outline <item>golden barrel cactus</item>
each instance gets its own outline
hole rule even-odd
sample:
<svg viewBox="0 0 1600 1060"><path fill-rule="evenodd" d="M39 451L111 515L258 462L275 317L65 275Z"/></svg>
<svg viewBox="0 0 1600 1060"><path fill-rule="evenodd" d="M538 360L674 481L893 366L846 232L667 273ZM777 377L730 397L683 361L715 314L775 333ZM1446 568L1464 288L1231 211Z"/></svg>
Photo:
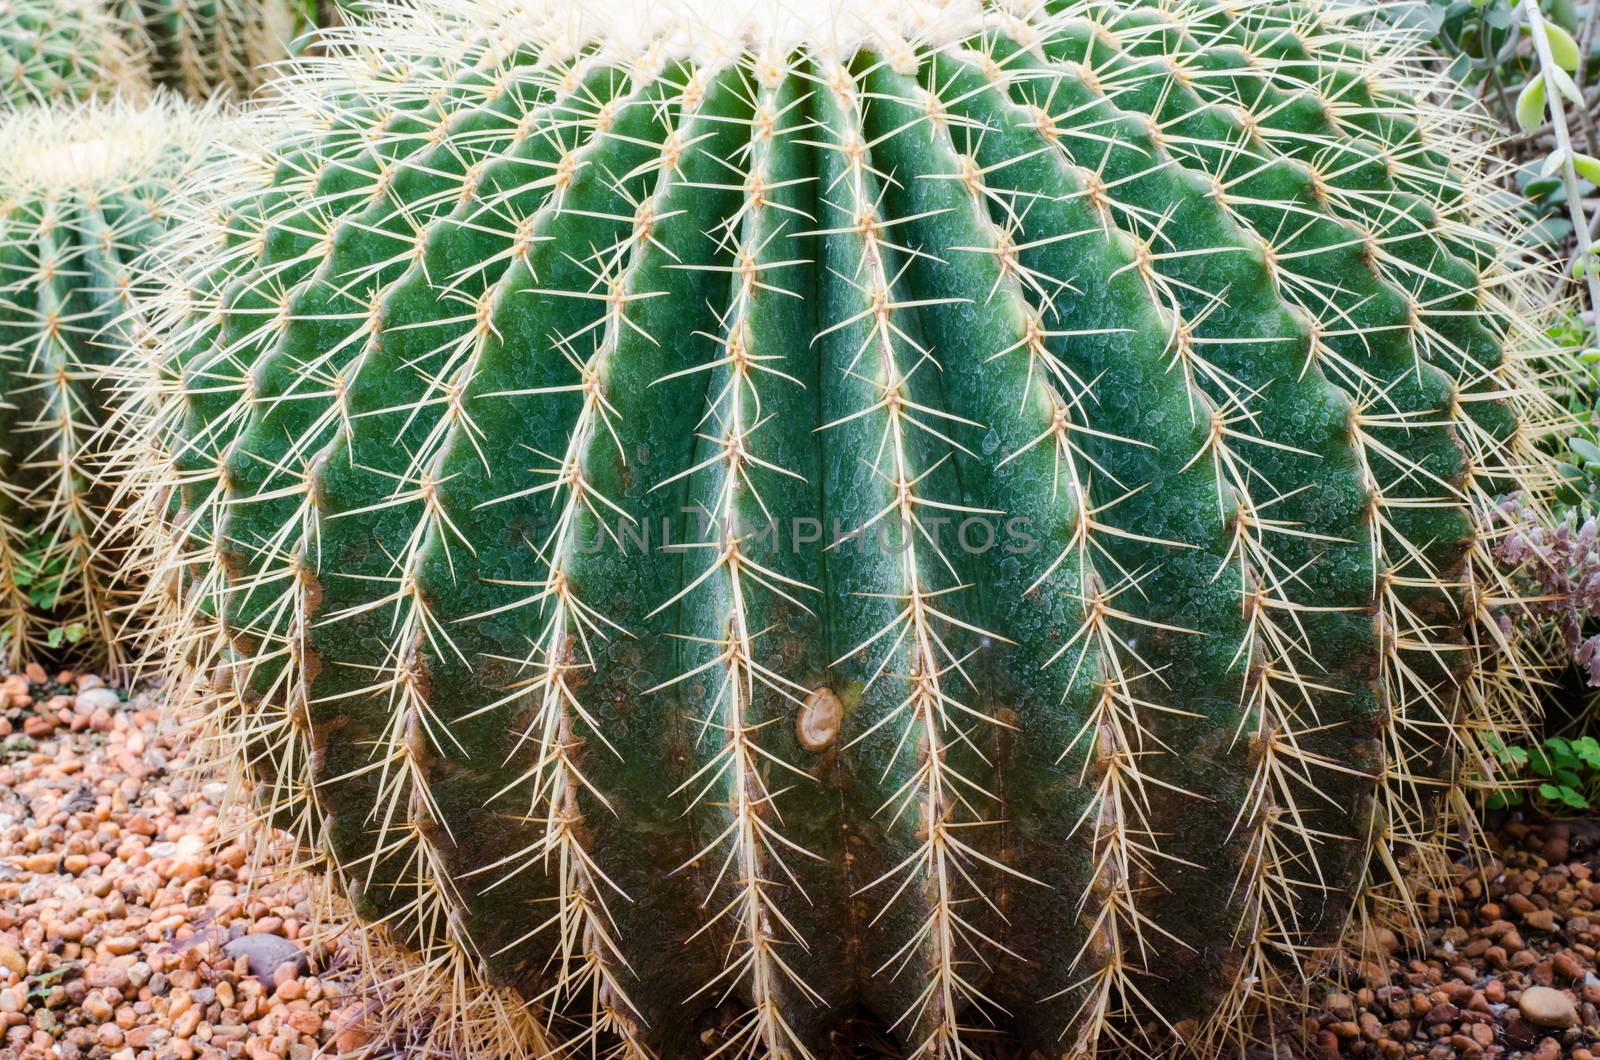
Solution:
<svg viewBox="0 0 1600 1060"><path fill-rule="evenodd" d="M391 1016L463 1055L810 1056L849 1050L863 1018L879 1021L905 1054L957 1057L1002 1040L1051 1056L1239 1041L1257 1002L1289 996L1332 945L1405 916L1410 884L1442 870L1441 832L1477 762L1477 739L1520 711L1525 662L1495 619L1511 595L1490 563L1496 495L1547 490L1534 274L1494 226L1477 152L1447 89L1365 5L1168 0L656 5L419 0L378 9L287 82L281 139L199 182L193 218L161 258L160 345L142 369L150 559L172 589L167 618L217 696L213 722L274 820L294 829L382 940L421 955L393 979Z"/></svg>

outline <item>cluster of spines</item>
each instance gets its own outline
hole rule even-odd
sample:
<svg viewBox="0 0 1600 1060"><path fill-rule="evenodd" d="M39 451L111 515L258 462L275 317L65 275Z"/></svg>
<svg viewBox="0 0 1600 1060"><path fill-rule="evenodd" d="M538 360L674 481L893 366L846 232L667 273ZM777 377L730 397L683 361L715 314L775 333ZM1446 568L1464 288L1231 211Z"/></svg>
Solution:
<svg viewBox="0 0 1600 1060"><path fill-rule="evenodd" d="M137 91L142 83L116 22L100 5L98 0L9 0L0 7L0 110L36 103L64 103L108 96L120 90Z"/></svg>
<svg viewBox="0 0 1600 1060"><path fill-rule="evenodd" d="M1196 804L1167 770L1181 738L1248 761L1230 833L1241 914L1230 934L1246 952L1214 1035L1339 930L1343 906L1330 902L1322 924L1299 922L1296 897L1326 889L1319 861L1338 834L1306 822L1313 802L1376 776L1375 865L1394 865L1395 847L1430 859L1439 822L1424 792L1452 774L1423 764L1451 745L1465 752L1502 697L1502 670L1475 655L1489 606L1506 603L1483 562L1490 490L1540 475L1528 427L1508 433L1498 402L1522 402L1521 423L1543 418L1516 362L1487 363L1455 327L1463 298L1488 300L1508 329L1526 309L1457 270L1495 251L1465 240L1470 216L1418 222L1417 201L1371 180L1374 165L1437 204L1474 201L1419 131L1383 115L1357 77L1305 81L1297 49L1342 50L1316 12L1238 12L1267 55L1236 51L1237 24L1210 10L1153 6L1143 13L1062 10L1047 20L1004 21L965 51L906 45L867 67L777 63L777 85L804 80L808 101L775 108L764 59L744 63L755 139L737 179L692 182L705 192L742 197L720 237L738 263L728 312L708 337L714 402L703 419L704 572L669 607L716 593L728 623L697 638L711 683L694 739L708 750L682 786L712 822L695 862L715 861L710 930L728 940L721 977L754 998L740 1049L805 1052L775 997L816 991L784 958L808 940L784 933L786 864L815 852L783 841L780 792L757 769L772 719L754 714L759 697L804 698L804 687L762 662L754 600L771 593L807 612L808 586L743 555L739 511L782 466L761 464L761 387L782 385L745 327L750 285L803 258L759 232L777 189L762 174L761 128L820 152L815 226L772 230L827 243L826 280L846 308L819 328L825 366L863 388L860 405L822 423L824 439L853 426L873 441L860 473L885 495L861 526L896 516L914 538L894 559L900 589L872 597L885 619L864 642L837 645L841 665L865 659L861 695L887 696L884 802L859 809L919 837L885 875L856 881L886 919L913 905L905 941L869 971L909 994L902 1031L937 1054L962 1051L961 1012L981 1009L983 962L1013 959L979 921L1005 915L971 873L990 873L1008 900L1028 901L1027 867L1007 865L999 799L1017 803L983 762L1009 721L963 704L969 654L945 638L986 636L944 601L966 583L925 518L923 483L959 451L960 410L945 411L918 380L953 368L900 320L937 317L936 300L905 300L896 287L927 258L982 260L990 310L1013 328L993 359L1023 365L1015 400L1037 423L1005 462L1049 458L1060 548L1028 588L1060 585L1079 618L1046 655L1077 728L1056 752L1086 782L1080 830L1094 866L1067 999L1079 1051L1113 1035L1151 1033L1147 982L1184 947L1160 914L1162 879L1205 870L1156 828L1161 806ZM257 440L287 426L275 413L319 392L335 399L272 467L251 472L257 504L280 506L275 534L212 532L187 504L196 550L248 551L250 573L206 602L238 635L276 645L243 670L250 703L315 683L315 634L294 624L331 590L317 575L319 453L367 419L417 421L420 407L447 410L398 451L380 502L340 518L396 512L408 523L403 556L374 557L367 587L338 586L333 618L369 616L393 647L323 695L372 701L383 823L354 874L369 886L402 859L414 899L389 911L476 962L450 879L509 880L536 862L552 861L562 970L542 998L554 1009L579 988L629 1049L643 1051L603 897L622 890L585 858L584 770L609 752L578 692L625 635L564 568L579 535L622 507L599 482L609 464L607 360L655 289L629 286L658 224L644 175L668 182L686 143L616 130L628 114L697 102L709 86L685 71L664 97L615 99L618 74L566 59L538 72L544 120L519 119L512 143L543 141L554 150L521 166L548 176L496 186L464 137L449 137L411 172L438 185L414 201L394 191L403 143L425 151L453 92L489 111L527 69L498 73L454 84L404 68L415 87L374 91L376 138L340 127L302 182L313 194L297 220L272 219L278 265L230 297L264 340L298 320L352 320L322 363L295 363L244 411L217 410L218 464L229 417L251 416ZM1214 515L1177 537L1153 536L1107 453L1148 447L1051 348L1071 339L1121 341L1128 324L1064 328L1046 319L1075 297L1067 244L1100 239L1145 290L1150 378L1188 410L1192 457L1177 469L1209 493ZM559 392L583 405L566 449L523 458L547 462L527 487L552 497L550 532L528 542L548 566L536 585L506 586L490 607L438 614L470 542L450 521L479 507L439 499L480 454L467 398ZM428 763L450 739L420 690L434 669L477 667L494 657L513 682L484 692L484 715L503 705L520 672L540 705L519 736L534 748L516 862L452 871L454 839L430 800ZM589 303L559 335L577 382L484 390L479 372L506 284L433 249L427 218L456 210L468 232L495 225L493 261L523 262L546 240L545 265L588 275L563 286L538 273L539 295ZM397 329L375 302L408 269L460 296L445 321L407 321L405 329L452 328L450 342L420 341L416 391L354 406L352 362ZM1300 388L1330 411L1323 433L1352 457L1342 472L1369 513L1367 538L1351 542L1316 491L1273 487L1314 456L1274 417L1266 392ZM1197 633L1162 616L1149 555L1195 556L1185 577L1237 602L1205 619L1232 647L1176 673L1129 642ZM339 268L332 307L288 303L297 276L338 252L331 224L343 196L368 196L395 255ZM931 136L951 170L923 175L971 197L975 243L938 253L942 210L875 160ZM582 249L550 237L591 145L611 138L638 147L635 167L588 178L606 209L571 208L611 233ZM549 615L533 650L463 651L470 620L524 606ZM1343 626L1377 600L1378 674L1341 673L1329 646L1369 635ZM1200 256L1234 258L1272 293L1248 324L1240 293L1189 267ZM1376 285L1363 295L1326 287L1312 256L1360 258ZM1316 581L1312 552L1346 555L1372 595ZM1438 509L1473 512L1471 552L1435 538ZM1380 743L1364 762L1318 749L1364 723ZM1411 383L1430 362L1470 384L1449 403ZM1452 454L1414 456L1405 436L1453 422ZM1237 707L1194 728L1193 696L1209 686ZM1465 662L1440 659L1461 628L1475 628ZM308 740L311 702L281 715ZM1041 241L1026 235L1052 209L1064 219ZM1327 112L1327 132L1300 129L1309 105ZM1147 131L1128 128L1118 100L1151 117ZM1049 201L1032 190L1040 179L1073 189ZM1371 158L1349 149L1349 136L1376 145ZM1171 156L1212 178L1202 188Z"/></svg>

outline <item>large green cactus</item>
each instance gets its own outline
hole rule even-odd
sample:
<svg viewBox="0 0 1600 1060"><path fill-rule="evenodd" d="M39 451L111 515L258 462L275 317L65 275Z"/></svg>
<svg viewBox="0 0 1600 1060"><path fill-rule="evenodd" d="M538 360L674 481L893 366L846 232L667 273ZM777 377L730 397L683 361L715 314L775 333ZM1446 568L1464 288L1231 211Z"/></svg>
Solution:
<svg viewBox="0 0 1600 1060"><path fill-rule="evenodd" d="M152 80L200 101L220 91L246 96L270 74L271 64L286 57L289 42L299 30L299 6L291 0L110 0L137 55L148 65Z"/></svg>
<svg viewBox="0 0 1600 1060"><path fill-rule="evenodd" d="M108 490L95 487L108 446L100 432L116 399L108 366L137 335L128 315L137 282L129 263L163 229L165 204L217 122L216 116L162 97L148 106L107 102L19 110L0 121L0 656L8 665L69 640L117 661L124 655L120 609L133 599L119 572Z"/></svg>
<svg viewBox="0 0 1600 1060"><path fill-rule="evenodd" d="M1403 921L1413 882L1439 870L1438 838L1480 734L1518 711L1520 660L1493 620L1506 595L1486 561L1494 494L1545 488L1529 275L1487 223L1486 193L1458 111L1365 5L1080 0L1021 15L999 4L820 3L813 15L746 16L707 1L635 11L441 0L382 11L289 92L290 135L260 155L253 191L198 205L183 242L160 256L176 275L147 392L148 503L171 529L152 554L185 585L174 617L232 682L216 716L270 811L324 856L361 915L428 959L396 980L398 1002L432 1006L436 1045L480 1056L617 1046L627 1055L813 1055L840 1047L859 1013L884 1021L909 1053L954 1056L981 1046L989 1025L1052 1057L1111 1045L1216 1047L1247 1034L1249 1005L1289 995L1328 947L1366 925Z"/></svg>
<svg viewBox="0 0 1600 1060"><path fill-rule="evenodd" d="M118 89L138 88L140 81L115 22L96 0L0 0L0 112L30 102L79 100L107 95Z"/></svg>

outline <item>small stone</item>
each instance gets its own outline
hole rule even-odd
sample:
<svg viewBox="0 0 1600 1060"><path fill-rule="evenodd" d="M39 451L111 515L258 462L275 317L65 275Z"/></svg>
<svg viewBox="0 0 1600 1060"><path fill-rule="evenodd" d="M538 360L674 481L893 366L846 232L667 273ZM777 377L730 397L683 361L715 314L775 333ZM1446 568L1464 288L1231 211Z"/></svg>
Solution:
<svg viewBox="0 0 1600 1060"><path fill-rule="evenodd" d="M20 978L26 975L27 968L26 961L18 950L8 945L0 944L0 967Z"/></svg>
<svg viewBox="0 0 1600 1060"><path fill-rule="evenodd" d="M1514 1048L1527 1049L1533 1045L1537 1036L1536 1028L1521 1014L1520 1010L1513 1009L1507 1015L1504 1031L1507 1043Z"/></svg>
<svg viewBox="0 0 1600 1060"><path fill-rule="evenodd" d="M50 874L56 872L60 864L61 856L60 852L46 852L30 856L24 861L23 866L27 871L37 874Z"/></svg>
<svg viewBox="0 0 1600 1060"><path fill-rule="evenodd" d="M1538 1027L1566 1029L1577 1025L1578 1017L1574 1003L1566 994L1551 988L1539 986L1530 986L1523 991L1517 1006L1529 1022Z"/></svg>
<svg viewBox="0 0 1600 1060"><path fill-rule="evenodd" d="M303 959L303 952L297 944L277 935L267 934L247 934L226 943L222 948L226 956L236 959L242 956L247 959L249 974L266 982L271 982L280 968L287 964L298 975L298 966Z"/></svg>
<svg viewBox="0 0 1600 1060"><path fill-rule="evenodd" d="M114 1007L98 992L93 992L86 997L83 1004L83 1012L93 1020L100 1023L110 1020L114 1013Z"/></svg>
<svg viewBox="0 0 1600 1060"><path fill-rule="evenodd" d="M369 1045L373 1037L372 1032L363 1026L356 1026L341 1032L335 1040L335 1047L338 1053L343 1054L353 1053ZM1319 1053L1325 1056L1338 1058L1337 1038L1327 1031L1319 1033L1318 1044ZM1326 1045L1327 1040L1332 1040L1332 1053L1327 1052Z"/></svg>
<svg viewBox="0 0 1600 1060"><path fill-rule="evenodd" d="M1536 929L1547 933L1555 931L1555 915L1551 909L1537 909L1523 915L1523 922Z"/></svg>
<svg viewBox="0 0 1600 1060"><path fill-rule="evenodd" d="M1552 823L1545 826L1544 831L1543 855L1550 864L1559 864L1566 861L1570 853L1571 841L1571 827L1563 823Z"/></svg>
<svg viewBox="0 0 1600 1060"><path fill-rule="evenodd" d="M1556 975L1568 981L1579 982L1584 978L1584 970L1569 952L1562 951L1552 956L1552 969Z"/></svg>
<svg viewBox="0 0 1600 1060"><path fill-rule="evenodd" d="M120 704L120 697L116 691L103 687L94 687L79 692L74 699L74 709L80 713L91 714L98 710L116 710Z"/></svg>
<svg viewBox="0 0 1600 1060"><path fill-rule="evenodd" d="M291 1011L288 1015L286 1021L291 1027L301 1034L314 1036L319 1033L322 1027L322 1018L314 1011L308 1009Z"/></svg>
<svg viewBox="0 0 1600 1060"><path fill-rule="evenodd" d="M1453 1024L1459 1017L1459 1009L1453 1004L1445 1002L1433 1006L1422 1021L1427 1025L1446 1024Z"/></svg>

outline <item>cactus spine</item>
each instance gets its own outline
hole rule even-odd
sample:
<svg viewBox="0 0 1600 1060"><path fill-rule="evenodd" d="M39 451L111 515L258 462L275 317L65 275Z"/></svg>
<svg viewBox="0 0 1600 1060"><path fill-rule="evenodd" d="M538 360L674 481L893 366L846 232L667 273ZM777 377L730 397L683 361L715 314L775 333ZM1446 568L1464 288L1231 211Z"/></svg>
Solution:
<svg viewBox="0 0 1600 1060"><path fill-rule="evenodd" d="M161 230L167 200L208 136L216 117L164 98L146 107L114 102L26 109L0 120L0 591L0 657L11 666L43 649L80 640L120 662L129 589L119 573L107 490L97 485L108 443L99 433L116 401L109 366L138 333L128 316L137 284L129 263Z"/></svg>
<svg viewBox="0 0 1600 1060"><path fill-rule="evenodd" d="M606 12L509 1L380 9L280 107L295 132L253 161L254 190L199 208L182 233L143 404L148 503L166 525L149 555L186 586L169 618L232 683L215 714L270 810L326 859L360 913L425 960L400 978L399 1000L451 1010L431 1024L441 1046L495 1056L612 1046L624 1055L820 1055L851 1011L875 1013L913 1055L970 1055L991 1022L1048 1055L1184 1043L1211 1051L1247 1033L1250 1006L1288 996L1327 948L1370 925L1405 920L1412 880L1430 878L1480 734L1517 716L1524 662L1493 620L1512 595L1487 562L1495 494L1546 489L1533 274L1487 223L1481 168L1446 91L1362 5L1178 2L824 5L815 17L735 15L712 2Z"/></svg>

